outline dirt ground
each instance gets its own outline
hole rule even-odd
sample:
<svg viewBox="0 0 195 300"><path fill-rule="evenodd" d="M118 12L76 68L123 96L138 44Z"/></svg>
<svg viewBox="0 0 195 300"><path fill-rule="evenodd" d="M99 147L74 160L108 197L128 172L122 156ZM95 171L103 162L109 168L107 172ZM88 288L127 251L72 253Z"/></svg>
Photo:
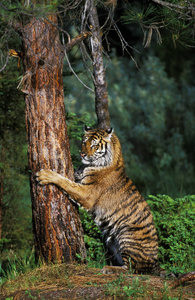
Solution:
<svg viewBox="0 0 195 300"><path fill-rule="evenodd" d="M28 300L32 299L41 300L50 300L57 299L61 300L70 299L91 299L95 300L102 299L110 300L123 299L133 299L180 300L195 300L195 281L193 280L185 283L185 286L180 285L179 287L173 289L174 279L164 279L157 276L127 274L115 275L109 275L100 273L100 270L86 267L87 266L63 265L64 270L62 272L62 266L55 271L41 268L34 273L36 274L29 273L29 281L31 284L27 286L25 278L23 274L17 281L9 282L9 289L7 283L1 288L0 299L5 300ZM15 285L15 289L10 294L10 285ZM37 278L40 276L41 280L32 282L32 278Z"/></svg>

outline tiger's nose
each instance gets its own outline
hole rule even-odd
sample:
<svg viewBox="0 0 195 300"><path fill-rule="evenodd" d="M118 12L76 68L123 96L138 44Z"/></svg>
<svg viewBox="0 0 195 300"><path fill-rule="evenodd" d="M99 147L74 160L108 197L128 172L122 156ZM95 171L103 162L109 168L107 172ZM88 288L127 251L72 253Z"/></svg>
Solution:
<svg viewBox="0 0 195 300"><path fill-rule="evenodd" d="M86 155L86 153L82 152L81 151L80 155L83 159Z"/></svg>

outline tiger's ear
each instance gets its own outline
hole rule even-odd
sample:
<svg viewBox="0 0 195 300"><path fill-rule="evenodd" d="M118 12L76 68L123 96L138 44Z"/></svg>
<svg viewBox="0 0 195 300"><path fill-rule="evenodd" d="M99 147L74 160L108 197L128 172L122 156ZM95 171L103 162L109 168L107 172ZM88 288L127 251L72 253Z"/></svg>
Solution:
<svg viewBox="0 0 195 300"><path fill-rule="evenodd" d="M107 141L110 141L112 136L114 132L114 129L112 128L110 128L106 130L106 133L109 135L106 137Z"/></svg>
<svg viewBox="0 0 195 300"><path fill-rule="evenodd" d="M110 128L105 131L109 134L110 134L114 132L114 129L112 128Z"/></svg>
<svg viewBox="0 0 195 300"><path fill-rule="evenodd" d="M86 125L85 124L84 129L85 134L86 132L91 130L91 127L90 127Z"/></svg>

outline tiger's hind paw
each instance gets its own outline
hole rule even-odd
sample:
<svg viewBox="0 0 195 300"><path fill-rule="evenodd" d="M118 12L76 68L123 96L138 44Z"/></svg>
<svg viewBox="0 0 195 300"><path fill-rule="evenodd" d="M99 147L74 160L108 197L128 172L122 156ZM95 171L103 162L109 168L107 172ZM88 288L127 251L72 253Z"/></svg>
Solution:
<svg viewBox="0 0 195 300"><path fill-rule="evenodd" d="M126 273L127 271L128 270L124 267L116 266L104 266L101 271L101 273L106 274L117 274Z"/></svg>

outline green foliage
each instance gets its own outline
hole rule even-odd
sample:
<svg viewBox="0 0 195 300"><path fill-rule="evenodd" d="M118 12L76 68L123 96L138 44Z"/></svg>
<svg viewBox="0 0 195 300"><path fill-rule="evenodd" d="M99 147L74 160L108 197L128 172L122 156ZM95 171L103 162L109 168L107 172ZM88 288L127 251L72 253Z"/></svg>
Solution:
<svg viewBox="0 0 195 300"><path fill-rule="evenodd" d="M39 17L44 17L55 12L60 1L56 0L52 1L53 2L47 1L41 1L35 5L33 4L35 3L27 3L29 2L24 3L20 1L3 0L2 2L1 0L0 12L2 19L6 22L11 21L19 19L20 20L26 18L30 18L34 16Z"/></svg>
<svg viewBox="0 0 195 300"><path fill-rule="evenodd" d="M1 261L0 264L0 284L7 280L10 280L15 278L19 275L31 270L37 266L37 264L35 264L35 260L34 249L27 249L27 247L26 246L26 250L15 252L11 250L12 251L7 251L6 256L6 260ZM5 257L5 252L4 255Z"/></svg>
<svg viewBox="0 0 195 300"><path fill-rule="evenodd" d="M140 6L137 2L134 6L130 5L129 6L127 10L125 12L124 16L122 16L122 19L125 24L136 23L147 26L154 22L158 22L159 20L159 18L157 14L156 13L156 9L154 5L150 4L145 7L144 6Z"/></svg>
<svg viewBox="0 0 195 300"><path fill-rule="evenodd" d="M178 198L174 199L168 196L164 195L152 196L150 195L147 202L148 202L153 213L154 219L155 224L157 229L157 233L159 238L159 260L162 265L161 266L167 270L176 273L183 273L195 270L195 263L194 259L195 255L195 229L194 225L195 221L195 195L191 196L186 196L182 198Z"/></svg>
<svg viewBox="0 0 195 300"><path fill-rule="evenodd" d="M184 1L176 0L174 4L175 7L169 7L169 5L157 5L153 3L148 4L140 3L140 1L136 1L132 4L128 4L124 14L122 17L123 22L126 24L130 24L134 23L138 24L141 28L143 32L144 36L144 41L145 47L150 45L153 33L154 31L157 38L157 42L161 44L162 39L172 41L173 46L175 47L179 44L184 45L194 45L193 28L194 21L193 16L188 17L193 13L193 8ZM178 6L186 7L186 9L180 9L176 7Z"/></svg>
<svg viewBox="0 0 195 300"><path fill-rule="evenodd" d="M19 253L20 251L24 251L33 245L32 226L32 217L30 201L30 190L28 177L27 158L27 150L25 126L25 122L24 107L25 105L23 96L21 92L16 90L17 82L16 80L19 75L17 63L11 59L12 62L5 71L1 73L0 93L1 97L0 104L0 160L2 203L2 238L0 244L1 270L7 271L12 263L13 253Z"/></svg>
<svg viewBox="0 0 195 300"><path fill-rule="evenodd" d="M3 213L2 236L6 241L3 245L1 250L10 249L14 250L21 249L25 249L33 245L32 228L32 217L30 201L29 189L30 189L28 181L24 176L18 174L13 172L12 177L7 183L9 188L9 193L6 189L6 195L4 196L3 209Z"/></svg>
<svg viewBox="0 0 195 300"><path fill-rule="evenodd" d="M193 193L193 184L192 180L194 173L192 148L194 144L193 140L189 141L190 147L186 147L185 140L191 130L190 125L187 120L187 114L194 112L194 103L193 99L194 87L187 87L184 85L179 90L175 81L167 76L164 70L162 63L155 57L149 56L144 62L141 69L142 72L137 72L130 63L121 61L114 61L115 71L116 77L109 76L109 86L112 86L112 90L110 90L111 112L115 129L119 136L123 148L126 167L130 177L134 180L139 189L144 190L144 195L149 194L166 193L172 196L184 195ZM124 78L121 83L118 78ZM128 73L127 69L131 69L131 73Z"/></svg>

